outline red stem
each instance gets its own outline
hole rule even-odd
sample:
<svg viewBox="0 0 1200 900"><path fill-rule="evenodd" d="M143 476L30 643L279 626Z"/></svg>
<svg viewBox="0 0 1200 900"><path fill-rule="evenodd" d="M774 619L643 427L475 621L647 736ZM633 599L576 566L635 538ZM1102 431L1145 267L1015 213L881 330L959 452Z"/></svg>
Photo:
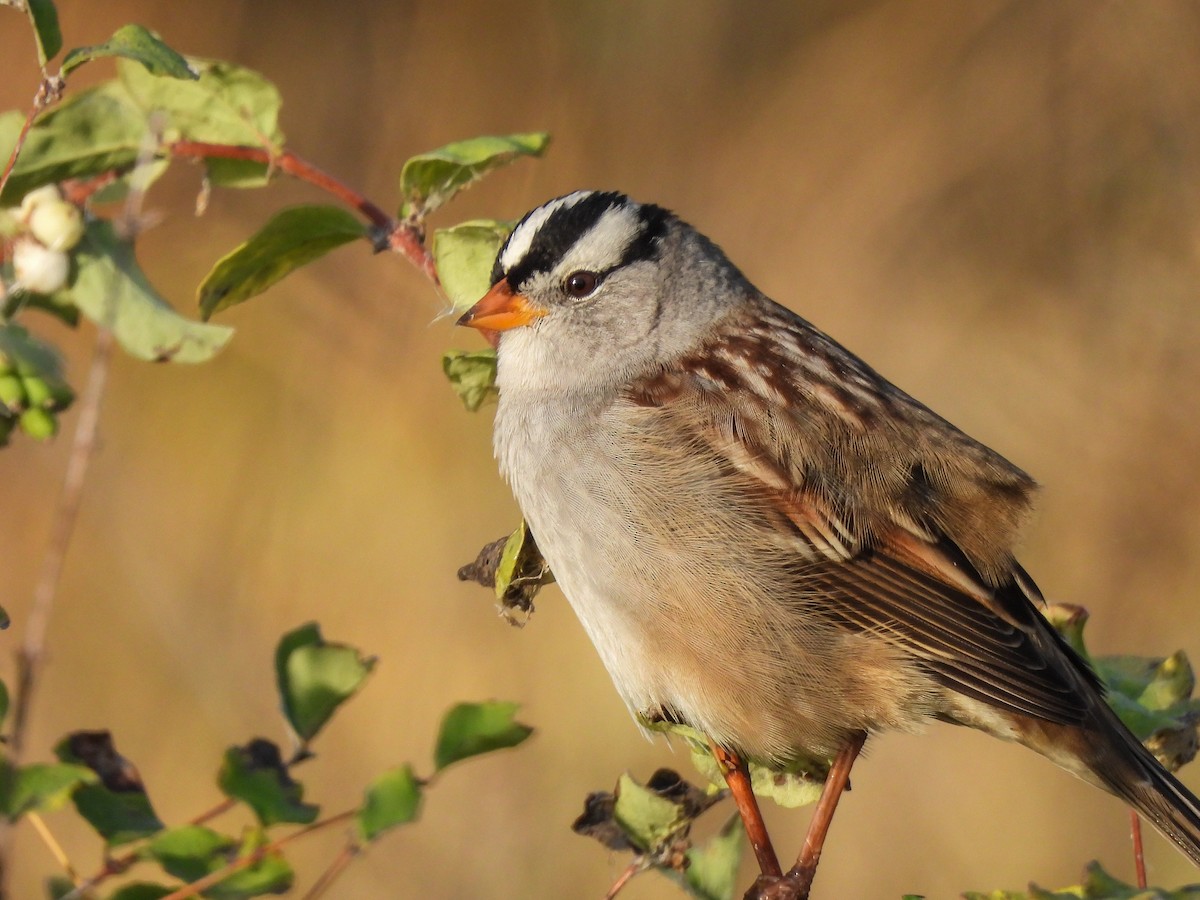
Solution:
<svg viewBox="0 0 1200 900"><path fill-rule="evenodd" d="M1141 890L1147 889L1147 876L1142 835L1141 820L1137 812L1131 809L1129 812L1130 816L1131 831L1137 886Z"/></svg>
<svg viewBox="0 0 1200 900"><path fill-rule="evenodd" d="M187 159L220 158L252 162L272 167L323 190L359 212L380 232L387 237L385 247L406 257L434 284L440 284L432 256L424 245L423 235L418 224L398 221L360 193L289 150L275 152L263 147L226 145L183 140L169 144L166 149L174 156Z"/></svg>

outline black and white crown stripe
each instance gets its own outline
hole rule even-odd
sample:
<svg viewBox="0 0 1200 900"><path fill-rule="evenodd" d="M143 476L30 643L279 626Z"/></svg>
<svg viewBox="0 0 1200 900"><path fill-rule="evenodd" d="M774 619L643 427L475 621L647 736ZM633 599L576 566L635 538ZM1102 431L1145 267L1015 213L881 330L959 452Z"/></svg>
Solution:
<svg viewBox="0 0 1200 900"><path fill-rule="evenodd" d="M551 272L561 267L564 274L579 270L589 270L602 274L637 261L657 257L659 243L671 214L660 207L637 203L618 192L577 191L548 202L530 212L517 224L498 254L490 282L495 285L504 277L516 291L534 274Z"/></svg>

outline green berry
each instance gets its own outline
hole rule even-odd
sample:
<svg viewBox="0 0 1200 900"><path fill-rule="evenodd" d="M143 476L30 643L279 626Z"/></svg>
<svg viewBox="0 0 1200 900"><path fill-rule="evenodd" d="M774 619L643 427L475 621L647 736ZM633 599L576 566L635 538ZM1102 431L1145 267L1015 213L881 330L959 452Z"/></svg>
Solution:
<svg viewBox="0 0 1200 900"><path fill-rule="evenodd" d="M0 375L0 405L14 414L24 409L28 401L24 383L20 377L10 372Z"/></svg>
<svg viewBox="0 0 1200 900"><path fill-rule="evenodd" d="M19 415L19 424L23 431L30 437L36 440L43 441L52 438L57 432L58 424L56 416L50 411L35 407L27 409Z"/></svg>
<svg viewBox="0 0 1200 900"><path fill-rule="evenodd" d="M53 400L49 384L42 378L35 375L23 377L23 385L26 397L26 402L29 407L35 407L48 408Z"/></svg>
<svg viewBox="0 0 1200 900"><path fill-rule="evenodd" d="M22 373L21 377L26 397L26 405L30 407L39 407L57 412L67 408L74 399L74 394L70 387L62 380L52 376L47 378L34 374L26 374Z"/></svg>

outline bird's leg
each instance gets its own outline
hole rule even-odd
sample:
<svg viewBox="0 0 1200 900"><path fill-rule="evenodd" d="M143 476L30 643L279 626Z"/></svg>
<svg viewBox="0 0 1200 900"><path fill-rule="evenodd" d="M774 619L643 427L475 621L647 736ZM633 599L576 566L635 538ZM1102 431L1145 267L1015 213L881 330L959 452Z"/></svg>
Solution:
<svg viewBox="0 0 1200 900"><path fill-rule="evenodd" d="M866 732L858 732L838 752L833 761L809 826L802 849L796 863L787 874L786 880L795 884L800 898L807 898L812 884L823 848L824 841L840 798L849 781L850 771L866 740Z"/></svg>
<svg viewBox="0 0 1200 900"><path fill-rule="evenodd" d="M728 785L748 836L762 874L771 878L778 878L783 874L768 833L752 787L747 763L737 754L710 741L710 747L718 766Z"/></svg>

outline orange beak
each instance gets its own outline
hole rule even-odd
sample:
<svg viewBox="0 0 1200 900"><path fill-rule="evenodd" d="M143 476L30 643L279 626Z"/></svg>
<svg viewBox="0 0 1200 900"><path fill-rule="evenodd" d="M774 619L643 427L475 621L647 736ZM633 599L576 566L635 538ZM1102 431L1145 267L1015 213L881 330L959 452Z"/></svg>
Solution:
<svg viewBox="0 0 1200 900"><path fill-rule="evenodd" d="M473 327L482 331L500 332L527 325L536 319L546 314L546 310L533 305L527 298L514 292L506 279L502 279L493 287L457 321L458 325Z"/></svg>

